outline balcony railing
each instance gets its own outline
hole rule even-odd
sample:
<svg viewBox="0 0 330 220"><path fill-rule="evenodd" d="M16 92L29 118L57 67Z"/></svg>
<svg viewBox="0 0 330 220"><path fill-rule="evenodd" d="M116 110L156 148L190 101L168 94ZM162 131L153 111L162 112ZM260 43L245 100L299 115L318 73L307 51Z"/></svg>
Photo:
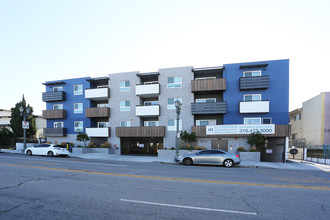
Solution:
<svg viewBox="0 0 330 220"><path fill-rule="evenodd" d="M88 99L95 101L101 101L108 100L110 97L110 89L108 88L95 88L93 89L86 89L85 92L85 98Z"/></svg>
<svg viewBox="0 0 330 220"><path fill-rule="evenodd" d="M147 85L136 85L136 95L142 97L157 97L160 93L160 85L158 84L151 84Z"/></svg>
<svg viewBox="0 0 330 220"><path fill-rule="evenodd" d="M147 127L116 127L116 136L119 137L164 137L165 135L165 126L149 126Z"/></svg>
<svg viewBox="0 0 330 220"><path fill-rule="evenodd" d="M106 127L102 128L86 128L86 134L90 137L110 137L110 127Z"/></svg>
<svg viewBox="0 0 330 220"><path fill-rule="evenodd" d="M86 117L90 118L101 117L105 117L109 118L110 116L110 108L108 107L97 107L93 108L86 108Z"/></svg>
<svg viewBox="0 0 330 220"><path fill-rule="evenodd" d="M191 83L191 91L193 92L216 91L222 91L226 90L226 79L222 78L217 78L219 79L210 79L192 80Z"/></svg>
<svg viewBox="0 0 330 220"><path fill-rule="evenodd" d="M246 77L241 77L239 81L240 85L240 89L243 90L260 89L267 89L269 86L269 76L267 75L263 75L265 76Z"/></svg>
<svg viewBox="0 0 330 220"><path fill-rule="evenodd" d="M269 111L269 101L255 101L251 102L240 102L239 105L239 112L242 113L268 113Z"/></svg>
<svg viewBox="0 0 330 220"><path fill-rule="evenodd" d="M212 135L206 135L206 126L192 126L192 132L194 132L196 136L196 137L203 138L221 138L238 137L245 137L245 138L249 136L248 134L230 134ZM290 137L291 133L290 125L275 125L275 134L264 134L265 137Z"/></svg>
<svg viewBox="0 0 330 220"><path fill-rule="evenodd" d="M65 128L44 128L43 131L43 135L47 137L65 137L67 134L67 129Z"/></svg>
<svg viewBox="0 0 330 220"><path fill-rule="evenodd" d="M224 102L217 102L215 103L192 103L191 106L191 110L192 114L225 114L226 112L226 103Z"/></svg>
<svg viewBox="0 0 330 220"><path fill-rule="evenodd" d="M65 101L65 92L63 91L58 91L56 92L46 92L42 93L42 101L47 102L64 101Z"/></svg>
<svg viewBox="0 0 330 220"><path fill-rule="evenodd" d="M46 119L65 119L66 117L66 110L61 109L57 109L55 110L43 110L42 115L43 118Z"/></svg>
<svg viewBox="0 0 330 220"><path fill-rule="evenodd" d="M148 117L155 116L159 116L160 114L160 106L158 105L152 105L150 106L136 106L136 116Z"/></svg>

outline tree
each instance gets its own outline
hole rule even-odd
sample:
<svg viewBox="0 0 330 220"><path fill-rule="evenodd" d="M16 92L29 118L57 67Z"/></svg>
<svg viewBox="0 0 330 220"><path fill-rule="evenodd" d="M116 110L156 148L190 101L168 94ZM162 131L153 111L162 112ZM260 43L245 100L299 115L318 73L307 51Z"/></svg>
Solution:
<svg viewBox="0 0 330 220"><path fill-rule="evenodd" d="M90 139L87 134L81 133L79 131L79 135L78 133L76 139L78 141L84 142L84 146L86 149L86 142L90 140Z"/></svg>
<svg viewBox="0 0 330 220"><path fill-rule="evenodd" d="M29 123L29 129L26 130L26 136L29 138L31 138L35 136L36 132L36 124L35 119L33 116L33 108L29 105L27 105L25 99L23 94L22 101L21 101L17 103L16 104L14 108L11 108L11 118L10 122L14 137L23 137L23 132L22 123L23 117L20 116L20 112L19 109L22 105L25 110L27 107L30 108L30 113L28 117L27 116L27 120Z"/></svg>
<svg viewBox="0 0 330 220"><path fill-rule="evenodd" d="M181 130L180 136L181 142L182 140L185 144L189 143L194 142L196 141L196 137L195 133L188 133L186 130L182 132Z"/></svg>
<svg viewBox="0 0 330 220"><path fill-rule="evenodd" d="M259 132L255 132L257 133L251 133L250 136L249 136L247 141L248 143L251 147L255 146L258 150L261 150L265 145L265 137Z"/></svg>
<svg viewBox="0 0 330 220"><path fill-rule="evenodd" d="M7 128L4 127L0 129L0 146L4 146L7 145L7 147L10 143L10 140L13 135L13 133Z"/></svg>

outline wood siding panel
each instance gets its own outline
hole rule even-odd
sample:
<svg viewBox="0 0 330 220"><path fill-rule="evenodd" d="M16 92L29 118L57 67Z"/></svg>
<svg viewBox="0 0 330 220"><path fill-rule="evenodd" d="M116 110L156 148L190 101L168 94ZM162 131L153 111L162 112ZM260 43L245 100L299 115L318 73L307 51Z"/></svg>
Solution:
<svg viewBox="0 0 330 220"><path fill-rule="evenodd" d="M94 108L86 108L86 117L90 118L97 117L105 117L109 118L110 116L110 108L108 107L98 107Z"/></svg>
<svg viewBox="0 0 330 220"><path fill-rule="evenodd" d="M119 137L164 137L165 135L165 126L151 126L149 127L116 127L116 136Z"/></svg>
<svg viewBox="0 0 330 220"><path fill-rule="evenodd" d="M43 130L44 136L49 137L63 137L67 135L67 129L65 128L44 128Z"/></svg>
<svg viewBox="0 0 330 220"><path fill-rule="evenodd" d="M219 79L212 79L196 80L192 80L191 85L191 91L193 92L212 91L221 91L226 90L226 79L222 78L217 78Z"/></svg>
<svg viewBox="0 0 330 220"><path fill-rule="evenodd" d="M218 102L216 103L192 103L191 106L191 110L192 114L225 114L226 112L226 103L224 102Z"/></svg>
<svg viewBox="0 0 330 220"><path fill-rule="evenodd" d="M42 93L42 101L47 102L61 101L65 101L65 92L63 91L59 91L57 92L46 92Z"/></svg>
<svg viewBox="0 0 330 220"><path fill-rule="evenodd" d="M241 77L239 81L240 85L240 89L242 90L259 89L267 89L269 86L269 76L267 75L263 76L247 77Z"/></svg>
<svg viewBox="0 0 330 220"><path fill-rule="evenodd" d="M43 118L46 119L65 119L66 117L66 110L60 109L56 109L58 110L43 110L42 115Z"/></svg>

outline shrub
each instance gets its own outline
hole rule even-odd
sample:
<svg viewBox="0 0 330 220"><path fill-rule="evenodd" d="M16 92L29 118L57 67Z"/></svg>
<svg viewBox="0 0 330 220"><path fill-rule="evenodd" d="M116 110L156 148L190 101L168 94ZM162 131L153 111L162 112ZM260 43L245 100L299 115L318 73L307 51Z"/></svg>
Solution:
<svg viewBox="0 0 330 220"><path fill-rule="evenodd" d="M240 146L240 147L237 148L237 151L242 152L246 152L246 149L245 148Z"/></svg>
<svg viewBox="0 0 330 220"><path fill-rule="evenodd" d="M80 145L78 145L77 148L82 148L82 146Z"/></svg>
<svg viewBox="0 0 330 220"><path fill-rule="evenodd" d="M256 147L251 147L249 150L249 152L258 152L258 151Z"/></svg>
<svg viewBox="0 0 330 220"><path fill-rule="evenodd" d="M88 145L88 148L92 148L96 147L96 144L92 142L91 141Z"/></svg>
<svg viewBox="0 0 330 220"><path fill-rule="evenodd" d="M110 144L112 143L106 142L102 144L101 143L101 148L111 148L112 145Z"/></svg>

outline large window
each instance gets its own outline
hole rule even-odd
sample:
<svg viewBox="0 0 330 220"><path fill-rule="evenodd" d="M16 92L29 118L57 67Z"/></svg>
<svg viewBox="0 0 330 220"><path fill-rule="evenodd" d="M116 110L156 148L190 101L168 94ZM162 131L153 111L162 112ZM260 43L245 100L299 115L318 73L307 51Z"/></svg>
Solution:
<svg viewBox="0 0 330 220"><path fill-rule="evenodd" d="M63 91L63 87L53 87L53 92Z"/></svg>
<svg viewBox="0 0 330 220"><path fill-rule="evenodd" d="M98 128L104 128L109 127L109 122L98 122Z"/></svg>
<svg viewBox="0 0 330 220"><path fill-rule="evenodd" d="M109 107L109 104L107 103L103 104L97 104L97 107L101 108L102 107Z"/></svg>
<svg viewBox="0 0 330 220"><path fill-rule="evenodd" d="M175 105L175 101L179 101L182 105L182 98L169 98L168 100L167 109L176 109Z"/></svg>
<svg viewBox="0 0 330 220"><path fill-rule="evenodd" d="M216 102L216 98L205 98L201 99L196 99L196 103L215 103Z"/></svg>
<svg viewBox="0 0 330 220"><path fill-rule="evenodd" d="M147 126L145 127L150 126L159 126L159 122L157 121L144 121L144 126Z"/></svg>
<svg viewBox="0 0 330 220"><path fill-rule="evenodd" d="M130 111L130 101L120 101L120 111Z"/></svg>
<svg viewBox="0 0 330 220"><path fill-rule="evenodd" d="M77 132L83 132L83 121L75 121L74 124L74 131Z"/></svg>
<svg viewBox="0 0 330 220"><path fill-rule="evenodd" d="M170 77L169 76L168 81L167 87L170 88L178 88L182 86L182 77Z"/></svg>
<svg viewBox="0 0 330 220"><path fill-rule="evenodd" d="M83 103L74 103L74 112L75 114L79 113L83 113Z"/></svg>
<svg viewBox="0 0 330 220"><path fill-rule="evenodd" d="M244 124L251 125L257 124L261 124L261 118L244 118Z"/></svg>
<svg viewBox="0 0 330 220"><path fill-rule="evenodd" d="M82 95L83 93L83 85L74 85L74 95Z"/></svg>
<svg viewBox="0 0 330 220"><path fill-rule="evenodd" d="M53 106L53 110L62 109L63 109L63 104L54 104Z"/></svg>
<svg viewBox="0 0 330 220"><path fill-rule="evenodd" d="M120 81L120 90L121 92L126 91L130 91L130 81Z"/></svg>
<svg viewBox="0 0 330 220"><path fill-rule="evenodd" d="M120 121L120 127L130 127L130 121Z"/></svg>
<svg viewBox="0 0 330 220"><path fill-rule="evenodd" d="M64 123L62 122L54 122L54 128L63 128L64 127Z"/></svg>
<svg viewBox="0 0 330 220"><path fill-rule="evenodd" d="M159 101L145 101L144 104L144 106L150 106L155 105L159 105Z"/></svg>
<svg viewBox="0 0 330 220"><path fill-rule="evenodd" d="M272 123L272 119L270 118L263 118L262 120L262 124L271 124Z"/></svg>
<svg viewBox="0 0 330 220"><path fill-rule="evenodd" d="M261 76L261 71L259 70L257 71L247 71L243 72L243 76L246 77L250 77Z"/></svg>
<svg viewBox="0 0 330 220"><path fill-rule="evenodd" d="M244 102L248 102L261 101L261 94L246 94L248 95L244 95Z"/></svg>
<svg viewBox="0 0 330 220"><path fill-rule="evenodd" d="M167 130L170 131L176 131L176 123L177 125L176 121L178 120L174 119L169 119L168 122ZM179 123L179 131L182 131L182 121L180 118Z"/></svg>
<svg viewBox="0 0 330 220"><path fill-rule="evenodd" d="M196 120L196 126L211 126L216 125L216 120L214 119L204 119L202 120Z"/></svg>

